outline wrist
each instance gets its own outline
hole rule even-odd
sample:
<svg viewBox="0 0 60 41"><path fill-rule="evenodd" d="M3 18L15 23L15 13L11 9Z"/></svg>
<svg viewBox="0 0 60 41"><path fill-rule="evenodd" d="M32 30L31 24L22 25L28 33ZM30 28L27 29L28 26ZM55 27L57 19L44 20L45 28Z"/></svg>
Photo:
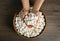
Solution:
<svg viewBox="0 0 60 41"><path fill-rule="evenodd" d="M33 10L31 11L35 14L39 12L39 10Z"/></svg>

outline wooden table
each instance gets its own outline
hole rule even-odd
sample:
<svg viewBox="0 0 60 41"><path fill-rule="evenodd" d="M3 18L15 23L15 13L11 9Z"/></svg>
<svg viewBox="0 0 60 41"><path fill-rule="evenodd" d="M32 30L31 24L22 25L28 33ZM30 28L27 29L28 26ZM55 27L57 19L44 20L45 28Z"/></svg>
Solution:
<svg viewBox="0 0 60 41"><path fill-rule="evenodd" d="M33 38L29 39L31 38L25 38L17 35L13 28L12 21L14 15L17 7L18 8L21 10L21 6L22 7L20 3L19 4L19 0L0 0L0 41L60 41L60 0L45 0L44 4L43 4L42 8L45 12L47 20L47 25L43 33L37 37ZM33 2L32 0L31 5Z"/></svg>

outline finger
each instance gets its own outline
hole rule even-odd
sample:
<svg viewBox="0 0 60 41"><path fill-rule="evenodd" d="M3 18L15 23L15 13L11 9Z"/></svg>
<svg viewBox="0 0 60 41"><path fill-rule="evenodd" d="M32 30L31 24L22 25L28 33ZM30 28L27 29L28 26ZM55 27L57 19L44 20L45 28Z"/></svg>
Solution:
<svg viewBox="0 0 60 41"><path fill-rule="evenodd" d="M27 12L22 12L21 16L20 14L22 21L24 18L28 13L28 10Z"/></svg>

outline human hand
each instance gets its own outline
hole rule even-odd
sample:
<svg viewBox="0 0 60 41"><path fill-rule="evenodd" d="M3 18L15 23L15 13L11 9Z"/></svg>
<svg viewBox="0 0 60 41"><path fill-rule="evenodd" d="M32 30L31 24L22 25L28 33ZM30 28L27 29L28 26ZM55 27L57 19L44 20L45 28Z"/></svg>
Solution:
<svg viewBox="0 0 60 41"><path fill-rule="evenodd" d="M33 14L34 14L39 17L39 11L36 10L32 10Z"/></svg>
<svg viewBox="0 0 60 41"><path fill-rule="evenodd" d="M22 11L20 16L22 20L23 20L26 15L27 15L29 11L27 10L23 10L25 11Z"/></svg>
<svg viewBox="0 0 60 41"><path fill-rule="evenodd" d="M36 14L34 15L38 16L38 18L35 25L37 25L39 22L40 17L39 12L40 11L32 10L33 14Z"/></svg>

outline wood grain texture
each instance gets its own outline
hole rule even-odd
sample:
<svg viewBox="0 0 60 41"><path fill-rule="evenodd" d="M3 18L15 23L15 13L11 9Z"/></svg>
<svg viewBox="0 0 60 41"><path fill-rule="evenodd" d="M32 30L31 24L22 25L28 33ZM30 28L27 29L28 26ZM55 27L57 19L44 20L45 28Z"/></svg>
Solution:
<svg viewBox="0 0 60 41"><path fill-rule="evenodd" d="M21 11L22 5L21 7L21 3L18 3L21 1L17 0L0 0L0 41L60 41L60 0L45 0L44 4L43 4L42 8L45 12L47 20L47 25L43 33L37 37L33 38L29 39L31 38L25 38L21 36L18 36L14 30L13 27L12 23L14 14L15 14L16 8L19 8ZM31 5L33 2L34 1L31 1Z"/></svg>

